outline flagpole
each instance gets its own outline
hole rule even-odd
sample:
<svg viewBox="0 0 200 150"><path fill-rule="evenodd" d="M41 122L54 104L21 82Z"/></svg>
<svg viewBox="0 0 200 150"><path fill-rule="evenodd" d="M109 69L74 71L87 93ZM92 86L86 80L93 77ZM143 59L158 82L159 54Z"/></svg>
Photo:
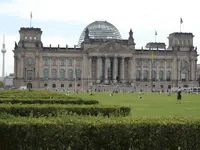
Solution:
<svg viewBox="0 0 200 150"><path fill-rule="evenodd" d="M155 29L155 44L156 42L157 31Z"/></svg>
<svg viewBox="0 0 200 150"><path fill-rule="evenodd" d="M180 33L181 31L181 26L183 22L183 20L184 19L180 18Z"/></svg>

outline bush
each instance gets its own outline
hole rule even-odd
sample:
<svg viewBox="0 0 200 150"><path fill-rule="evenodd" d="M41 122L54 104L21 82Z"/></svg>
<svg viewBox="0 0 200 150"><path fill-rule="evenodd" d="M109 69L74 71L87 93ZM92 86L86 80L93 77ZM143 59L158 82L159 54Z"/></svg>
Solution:
<svg viewBox="0 0 200 150"><path fill-rule="evenodd" d="M0 112L3 112L15 115L26 116L32 116L37 117L42 115L43 116L48 116L50 115L55 116L64 114L68 114L75 113L79 115L89 115L96 116L100 114L101 114L104 116L112 116L110 115L119 116L126 116L130 114L130 107L116 106L95 105L60 105L52 104L54 105L46 104L42 105L38 104L27 105L19 104L12 105L2 104L4 105L0 105Z"/></svg>
<svg viewBox="0 0 200 150"><path fill-rule="evenodd" d="M4 103L19 104L17 103L28 104L85 104L89 105L93 104L97 104L100 103L96 100L90 100L74 99L65 99L67 100L63 99L46 99L38 100L40 99L30 100L21 100L17 99L19 100L13 99L2 99L1 101L0 99L0 104Z"/></svg>
<svg viewBox="0 0 200 150"><path fill-rule="evenodd" d="M102 149L107 150L148 150L150 149L177 150L179 146L181 150L196 150L200 149L200 143L199 139L200 135L200 122L191 118L181 118L177 117L171 118L159 118L155 119L145 118L140 119L129 117L118 117L120 118L113 117L109 118L97 117L88 117L68 116L63 117L51 118L26 118L18 117L0 120L0 149L54 149L65 150L70 147L73 150L85 149L94 150Z"/></svg>

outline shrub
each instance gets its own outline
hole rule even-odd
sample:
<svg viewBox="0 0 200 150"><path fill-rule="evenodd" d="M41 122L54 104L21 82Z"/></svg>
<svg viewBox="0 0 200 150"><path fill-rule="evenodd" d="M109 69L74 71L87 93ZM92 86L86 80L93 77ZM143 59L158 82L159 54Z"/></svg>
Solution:
<svg viewBox="0 0 200 150"><path fill-rule="evenodd" d="M96 116L100 114L101 114L104 116L112 116L110 115L119 116L126 116L130 114L130 107L116 106L95 105L60 105L56 104L50 105L52 104L46 104L42 105L38 104L27 105L19 104L11 105L3 104L1 105L0 106L0 112L4 112L15 115L26 116L33 116L37 117L42 115L43 116L48 116L50 115L55 116L64 114L75 113L79 115L89 115Z"/></svg>
<svg viewBox="0 0 200 150"><path fill-rule="evenodd" d="M166 150L168 149L177 150L179 146L182 150L196 150L200 149L200 143L199 139L200 133L200 121L194 120L191 118L181 118L177 117L171 118L156 118L158 119L143 118L139 119L130 117L118 117L120 118L113 117L109 118L97 117L88 117L68 116L63 117L51 118L26 118L18 117L0 120L0 149L54 149L65 150L70 147L74 150L81 149L89 149L94 150L98 149L111 150L127 150L131 149L133 150L162 149Z"/></svg>

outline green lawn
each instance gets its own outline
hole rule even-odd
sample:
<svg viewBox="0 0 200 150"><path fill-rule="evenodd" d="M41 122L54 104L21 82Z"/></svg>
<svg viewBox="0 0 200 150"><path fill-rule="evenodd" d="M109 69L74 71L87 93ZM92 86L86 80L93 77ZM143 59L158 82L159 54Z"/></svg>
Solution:
<svg viewBox="0 0 200 150"><path fill-rule="evenodd" d="M115 95L111 97L110 98L109 93L94 93L94 95L89 95L89 93L71 93L70 96L76 96L89 99L94 99L98 100L101 104L109 105L109 104L129 106L132 108L131 115L133 116L140 117L145 116L143 117L148 117L155 116L153 117L170 116L181 116L196 117L200 117L200 93L199 95L195 94L183 94L181 104L176 104L176 98L177 94L175 93L171 95L173 96L167 96L167 93L160 94L156 93L146 93L142 95L142 99L138 99L138 94L126 93L113 94Z"/></svg>

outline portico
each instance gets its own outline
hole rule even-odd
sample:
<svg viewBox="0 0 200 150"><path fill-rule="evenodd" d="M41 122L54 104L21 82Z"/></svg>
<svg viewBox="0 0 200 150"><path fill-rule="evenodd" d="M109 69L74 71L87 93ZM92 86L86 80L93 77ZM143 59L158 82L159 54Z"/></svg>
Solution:
<svg viewBox="0 0 200 150"><path fill-rule="evenodd" d="M91 72L91 74L90 79L95 80L96 80L96 83L106 83L104 84L113 83L124 83L125 81L125 61L128 66L127 67L127 68L131 68L130 63L128 63L131 58L132 57L116 56L92 56L87 59L93 63L88 63L89 67L88 65L89 70L87 71ZM126 76L130 77L130 74L131 70L127 70Z"/></svg>

